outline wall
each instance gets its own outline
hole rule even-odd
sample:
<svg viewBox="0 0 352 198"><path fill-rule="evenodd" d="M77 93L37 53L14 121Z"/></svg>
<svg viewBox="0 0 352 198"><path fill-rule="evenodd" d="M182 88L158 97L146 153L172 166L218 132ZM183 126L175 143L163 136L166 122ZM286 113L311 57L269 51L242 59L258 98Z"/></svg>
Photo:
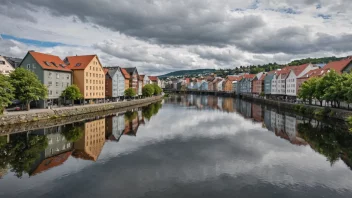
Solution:
<svg viewBox="0 0 352 198"><path fill-rule="evenodd" d="M48 99L56 99L60 97L62 93L66 88L67 87L71 85L72 81L72 74L69 72L58 71L52 70L44 70L44 82L43 84L47 86L48 90ZM52 83L51 84L51 85L48 84Z"/></svg>
<svg viewBox="0 0 352 198"><path fill-rule="evenodd" d="M143 99L129 101L115 102L102 104L86 105L60 108L56 109L43 109L39 112L32 111L34 113L23 111L25 112L16 112L12 114L5 114L0 116L0 126L11 125L25 123L30 122L30 125L38 121L45 121L41 126L45 125L48 120L63 118L67 117L69 122L77 119L73 117L83 115L83 119L85 118L85 114L93 113L92 116L95 117L99 115L97 113L111 110L125 108L140 105L146 104L158 101L162 99L162 95ZM18 126L12 126L11 132L15 132L19 130L14 129ZM3 132L0 128L0 133ZM27 127L33 127L34 125Z"/></svg>
<svg viewBox="0 0 352 198"><path fill-rule="evenodd" d="M8 61L2 56L0 56L0 73L4 75L9 75L14 69Z"/></svg>

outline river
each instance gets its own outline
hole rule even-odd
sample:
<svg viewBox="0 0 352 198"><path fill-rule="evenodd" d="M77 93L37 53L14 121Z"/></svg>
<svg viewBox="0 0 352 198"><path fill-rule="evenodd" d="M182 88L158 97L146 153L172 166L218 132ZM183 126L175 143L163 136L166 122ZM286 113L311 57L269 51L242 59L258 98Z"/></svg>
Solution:
<svg viewBox="0 0 352 198"><path fill-rule="evenodd" d="M176 95L157 103L113 115L98 117L80 122L0 136L0 197L86 197L203 197L308 197L352 197L352 135L344 123L340 123L310 119L271 107L235 99L212 96Z"/></svg>

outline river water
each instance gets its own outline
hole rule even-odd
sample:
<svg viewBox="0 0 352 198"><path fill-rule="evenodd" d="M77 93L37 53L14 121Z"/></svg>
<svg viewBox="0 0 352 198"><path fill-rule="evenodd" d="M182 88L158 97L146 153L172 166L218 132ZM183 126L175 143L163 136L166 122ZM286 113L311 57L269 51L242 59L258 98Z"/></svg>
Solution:
<svg viewBox="0 0 352 198"><path fill-rule="evenodd" d="M64 125L0 136L0 197L153 197L281 197L352 197L352 135L343 123L317 121L270 107L231 98L224 98L212 96L178 95L169 98L162 102L111 116L102 117Z"/></svg>

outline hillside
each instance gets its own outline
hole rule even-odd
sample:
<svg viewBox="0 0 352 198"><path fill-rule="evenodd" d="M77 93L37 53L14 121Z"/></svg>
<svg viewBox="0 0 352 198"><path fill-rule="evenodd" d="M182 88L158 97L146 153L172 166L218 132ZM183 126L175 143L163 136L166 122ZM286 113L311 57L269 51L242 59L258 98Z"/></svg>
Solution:
<svg viewBox="0 0 352 198"><path fill-rule="evenodd" d="M171 72L160 76L158 77L160 78L172 76L189 76L201 74L212 73L216 71L215 69L198 69L194 70L183 70Z"/></svg>

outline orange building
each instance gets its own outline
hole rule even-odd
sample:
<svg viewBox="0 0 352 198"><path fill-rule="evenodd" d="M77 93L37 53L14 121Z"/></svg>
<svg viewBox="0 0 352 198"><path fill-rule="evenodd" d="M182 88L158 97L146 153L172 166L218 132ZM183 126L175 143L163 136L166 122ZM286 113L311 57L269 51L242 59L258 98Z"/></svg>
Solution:
<svg viewBox="0 0 352 198"><path fill-rule="evenodd" d="M74 144L75 151L73 152L72 156L86 160L89 160L96 161L101 152L102 149L105 143L105 119L100 119L98 120L93 121L89 122L86 122L84 128L84 136Z"/></svg>
<svg viewBox="0 0 352 198"><path fill-rule="evenodd" d="M96 102L99 99L105 99L105 74L102 66L97 56L98 55L86 55L82 56L74 56L66 57L64 61L73 72L73 83L78 86L85 100L89 100L91 103L94 98Z"/></svg>
<svg viewBox="0 0 352 198"><path fill-rule="evenodd" d="M234 91L233 86L233 82L235 81L239 82L237 81L240 81L242 77L240 76L227 76L225 80L225 81L224 85L223 90L227 92L232 92Z"/></svg>
<svg viewBox="0 0 352 198"><path fill-rule="evenodd" d="M121 71L125 79L125 90L126 90L131 87L130 82L131 77L130 74L125 70L127 69L121 68Z"/></svg>

